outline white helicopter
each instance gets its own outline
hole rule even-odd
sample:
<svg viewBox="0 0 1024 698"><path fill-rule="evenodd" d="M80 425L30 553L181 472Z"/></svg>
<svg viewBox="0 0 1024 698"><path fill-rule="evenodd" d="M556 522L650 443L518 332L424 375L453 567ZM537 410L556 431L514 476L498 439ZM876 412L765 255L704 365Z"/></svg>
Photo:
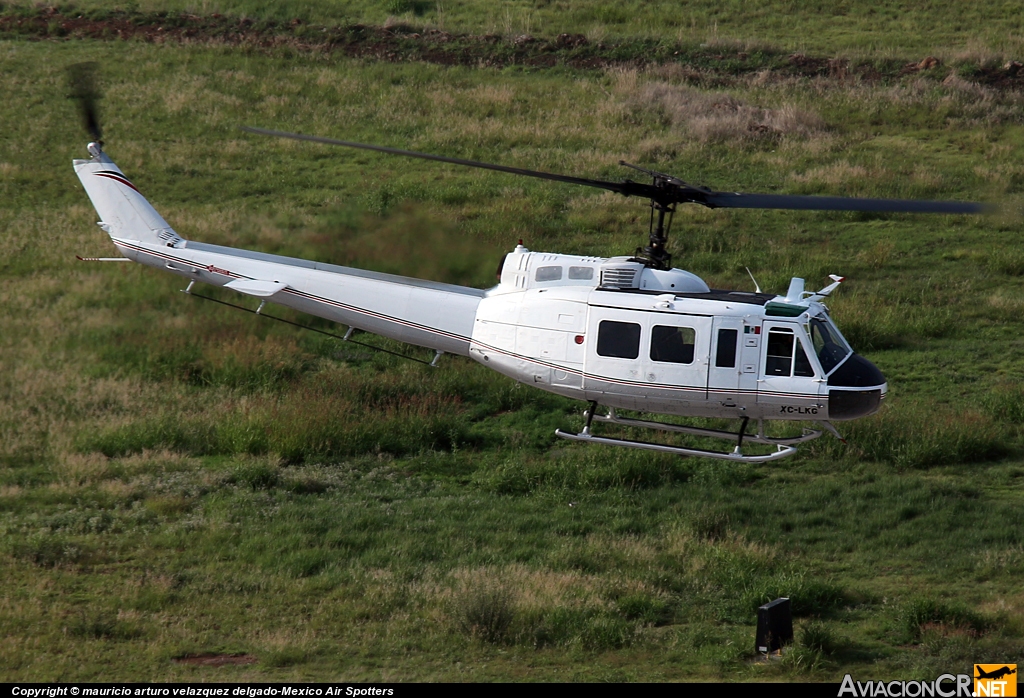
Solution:
<svg viewBox="0 0 1024 698"><path fill-rule="evenodd" d="M805 291L804 279L793 278L786 295L710 289L696 274L673 268L665 244L677 203L693 203L714 207L900 212L983 213L991 207L976 203L728 193L689 185L671 176L622 163L653 177L651 184L586 179L292 133L247 128L254 133L378 151L594 187L651 200L650 244L630 256L605 258L533 252L519 245L503 258L498 286L483 290L214 245L181 238L103 151L90 75L79 66L73 88L94 141L88 144L89 159L74 160L74 169L100 217L99 223L123 257L91 259L95 261L135 261L188 278L187 294L199 283L222 286L259 301L258 314L268 301L348 326L346 341L356 329L435 350L433 366L444 353L466 356L517 381L589 403L581 433L555 432L565 439L743 462L765 462L793 455L798 444L822 436L822 429L804 429L800 436L776 439L765 432L764 421L813 421L841 439L832 422L859 418L877 412L888 388L884 376L871 362L856 354L833 323L824 301L844 279L837 276L818 292ZM732 451L714 451L596 435L591 429L594 421L732 440ZM736 433L619 416L616 409L699 418L733 418L741 421ZM744 441L775 448L767 453L744 454ZM756 433L747 433L750 420L757 422Z"/></svg>

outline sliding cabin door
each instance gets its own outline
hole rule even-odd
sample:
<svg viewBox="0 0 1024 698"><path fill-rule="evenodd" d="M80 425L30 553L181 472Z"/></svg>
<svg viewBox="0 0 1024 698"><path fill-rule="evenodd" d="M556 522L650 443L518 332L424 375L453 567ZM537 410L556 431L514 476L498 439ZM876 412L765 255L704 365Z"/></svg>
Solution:
<svg viewBox="0 0 1024 698"><path fill-rule="evenodd" d="M601 404L637 410L684 413L695 404L703 405L706 401L708 356L711 338L711 317L590 306L588 327L584 387L587 399L596 400Z"/></svg>
<svg viewBox="0 0 1024 698"><path fill-rule="evenodd" d="M648 400L646 408L658 412L683 414L692 413L692 408L697 407L703 408L707 401L707 389L708 367L712 333L712 318L705 316L659 313L648 313L648 338L643 355L644 377L648 387Z"/></svg>

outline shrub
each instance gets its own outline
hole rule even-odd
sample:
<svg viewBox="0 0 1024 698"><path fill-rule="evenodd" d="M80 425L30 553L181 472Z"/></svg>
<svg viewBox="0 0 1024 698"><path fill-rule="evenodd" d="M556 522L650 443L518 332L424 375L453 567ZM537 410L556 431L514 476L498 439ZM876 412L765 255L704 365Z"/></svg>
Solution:
<svg viewBox="0 0 1024 698"><path fill-rule="evenodd" d="M510 590L502 586L486 583L484 585L465 589L456 599L454 613L457 624L460 630L471 637L495 644L505 642L509 637L509 632L516 615L514 597Z"/></svg>
<svg viewBox="0 0 1024 698"><path fill-rule="evenodd" d="M670 124L683 128L700 142L737 142L778 139L784 137L797 137L806 138L825 130L825 123L815 114L787 105L774 109L755 106L722 92L709 92L657 82L646 85L634 98L637 104L650 108L652 104Z"/></svg>
<svg viewBox="0 0 1024 698"><path fill-rule="evenodd" d="M954 413L938 406L903 402L898 406L889 406L873 417L839 426L848 442L848 446L843 446L835 439L823 438L810 445L809 450L817 456L835 460L844 456L891 464L899 469L924 468L941 465L986 462L1004 457L1009 451L1005 434L994 421L979 412L963 411Z"/></svg>
<svg viewBox="0 0 1024 698"><path fill-rule="evenodd" d="M691 526L693 533L699 540L710 541L715 541L723 538L726 534L729 521L728 516L723 513L709 510L703 510L696 513L691 520Z"/></svg>
<svg viewBox="0 0 1024 698"><path fill-rule="evenodd" d="M67 631L73 636L85 639L102 639L120 641L133 640L143 635L143 630L137 623L122 620L112 613L104 612L84 613L71 620L67 627Z"/></svg>
<svg viewBox="0 0 1024 698"><path fill-rule="evenodd" d="M86 556L86 552L81 546L62 537L46 534L33 537L27 540L16 543L13 548L12 552L15 557L27 560L41 567L56 567L62 565L74 565L83 561Z"/></svg>
<svg viewBox="0 0 1024 698"><path fill-rule="evenodd" d="M635 593L621 597L615 602L619 612L625 619L639 622L650 625L663 625L671 621L673 617L672 606L667 600L659 598L643 593Z"/></svg>
<svg viewBox="0 0 1024 698"><path fill-rule="evenodd" d="M987 413L999 421L1012 424L1024 424L1024 389L1016 385L1003 385L986 394L983 400L983 405Z"/></svg>
<svg viewBox="0 0 1024 698"><path fill-rule="evenodd" d="M812 621L803 627L801 631L799 641L802 646L810 650L819 652L827 656L834 654L841 646L841 640L832 630L829 626L819 621Z"/></svg>
<svg viewBox="0 0 1024 698"><path fill-rule="evenodd" d="M614 650L631 645L638 636L638 619L631 620L593 608L564 606L551 609L538 610L528 614L521 614L517 639L539 648L547 646L567 646L576 645L590 651ZM641 602L631 610L641 610L639 606L645 606L644 612L651 609L647 603Z"/></svg>
<svg viewBox="0 0 1024 698"><path fill-rule="evenodd" d="M231 477L231 481L240 484L249 486L252 490L266 490L274 488L279 483L279 476L277 468L265 463L246 463L237 467Z"/></svg>
<svg viewBox="0 0 1024 698"><path fill-rule="evenodd" d="M961 604L950 604L932 599L920 597L908 600L896 608L894 620L894 630L899 642L906 643L919 642L925 628L936 626L965 631L971 634L980 634L990 627L990 621Z"/></svg>

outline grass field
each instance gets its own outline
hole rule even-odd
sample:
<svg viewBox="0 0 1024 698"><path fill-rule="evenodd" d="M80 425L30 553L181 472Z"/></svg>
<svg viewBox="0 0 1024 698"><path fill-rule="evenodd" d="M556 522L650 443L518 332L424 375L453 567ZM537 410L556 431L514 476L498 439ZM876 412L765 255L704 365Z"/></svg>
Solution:
<svg viewBox="0 0 1024 698"><path fill-rule="evenodd" d="M214 13L235 17L288 22L297 19L326 26L355 23L378 24L401 22L459 33L551 37L561 33L582 34L595 41L642 37L685 42L737 42L826 55L881 55L919 60L930 54L946 59L958 54L1008 53L1019 58L1024 40L1024 20L1013 3L953 3L930 0L865 2L858 0L795 3L784 0L724 0L714 3L680 2L669 0L512 0L497 3L480 0L237 0L148 0L121 2L114 0L76 0L46 4L68 10L68 14L116 9L147 12L177 11L207 15ZM9 1L2 5L16 9L39 6L24 0Z"/></svg>
<svg viewBox="0 0 1024 698"><path fill-rule="evenodd" d="M223 44L1 40L0 249L0 680L716 680L925 679L1024 656L1024 388L1024 245L1016 212L988 218L684 210L672 237L676 262L717 286L749 289L748 265L764 288L782 292L793 274L823 285L829 272L848 276L832 307L846 336L890 379L891 397L881 414L841 427L850 445L823 438L792 459L767 466L736 465L555 442L554 428L580 426L582 405L514 384L465 359L447 357L436 370L185 297L179 280L132 265L87 265L73 256L108 255L111 249L70 166L86 144L64 84L64 66L88 59L102 64L105 150L184 237L479 286L489 286L500 255L522 237L531 249L607 255L627 253L643 241L647 212L642 203L535 181L248 136L239 124L278 128L593 177L621 178L620 158L720 189L987 200L1018 206L1024 185L1024 94L976 83L968 71L946 65L886 80L711 71L675 64L601 70L467 67L350 59L327 52ZM779 662L761 663L752 647L756 606L781 594L793 598L798 642ZM989 36L1020 36L1015 12L998 14L978 35L988 51L1020 51ZM924 28L888 45L914 52L947 39ZM468 30L489 30L467 2L444 10ZM278 8L204 5L196 10L278 15ZM205 654L247 663L205 666L181 660ZM644 25L605 20L608 32L640 33ZM571 12L559 14L579 32L590 26ZM738 39L761 39L759 25L748 24ZM861 33L833 46L866 47ZM560 6L522 6L542 18ZM328 11L308 5L311 19L328 21ZM382 19L353 4L352 17ZM427 354L369 337L389 349Z"/></svg>

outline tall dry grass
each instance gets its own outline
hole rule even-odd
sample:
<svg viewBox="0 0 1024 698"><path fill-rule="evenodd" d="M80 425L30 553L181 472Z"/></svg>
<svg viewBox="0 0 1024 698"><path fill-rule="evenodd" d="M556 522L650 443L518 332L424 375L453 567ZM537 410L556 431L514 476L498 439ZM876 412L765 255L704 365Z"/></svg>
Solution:
<svg viewBox="0 0 1024 698"><path fill-rule="evenodd" d="M808 137L825 129L825 123L816 115L792 105L770 108L759 107L727 94L709 93L692 88L661 84L647 84L637 96L636 103L659 110L669 122L700 142L711 143L745 142L786 137Z"/></svg>

